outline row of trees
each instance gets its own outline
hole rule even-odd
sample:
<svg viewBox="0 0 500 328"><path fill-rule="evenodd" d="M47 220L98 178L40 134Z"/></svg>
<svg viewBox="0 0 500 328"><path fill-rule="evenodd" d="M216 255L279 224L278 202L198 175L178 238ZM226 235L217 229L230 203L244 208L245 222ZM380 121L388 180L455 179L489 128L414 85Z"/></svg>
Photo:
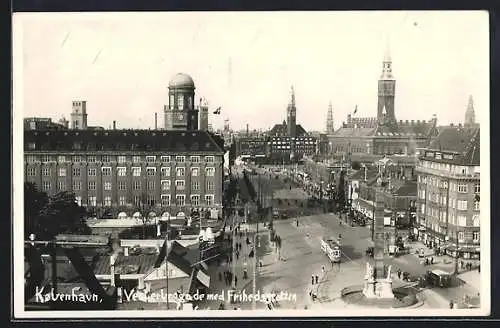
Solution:
<svg viewBox="0 0 500 328"><path fill-rule="evenodd" d="M90 234L90 230L85 221L87 215L87 211L76 203L74 193L63 191L49 197L45 192L39 191L35 184L27 182L24 185L24 234L26 239L31 234L35 234L38 240L51 239L58 234L68 233L85 234Z"/></svg>

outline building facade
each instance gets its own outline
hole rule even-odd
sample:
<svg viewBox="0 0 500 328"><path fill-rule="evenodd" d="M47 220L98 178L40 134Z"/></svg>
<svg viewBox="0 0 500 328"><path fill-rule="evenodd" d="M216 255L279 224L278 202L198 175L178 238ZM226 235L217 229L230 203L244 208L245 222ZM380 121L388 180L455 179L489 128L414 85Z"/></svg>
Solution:
<svg viewBox="0 0 500 328"><path fill-rule="evenodd" d="M84 130L50 131L46 130L24 130L25 181L35 183L39 189L51 195L61 191L70 191L74 193L79 204L99 213L104 211L116 216L120 212L124 212L130 217L137 212L143 214L153 212L156 216L177 215L180 211L187 215L194 209L215 209L220 211L222 204L223 158L224 153L222 141L205 131L106 130L102 131Z"/></svg>
<svg viewBox="0 0 500 328"><path fill-rule="evenodd" d="M380 155L403 154L411 155L415 154L418 148L426 147L433 137L437 136L437 120L435 116L429 120L396 121L395 100L395 80L392 69L392 61L390 56L387 52L384 57L381 76L378 82L378 92L377 117L369 118L355 118L348 114L346 123L332 134L328 135L331 153L348 158L353 154L367 154Z"/></svg>
<svg viewBox="0 0 500 328"><path fill-rule="evenodd" d="M318 148L318 140L314 137L305 135L307 136L294 137L286 136L270 136L268 143L268 148L269 152L268 156L271 162L280 164L284 162L289 163L293 162L306 156L311 156L315 155Z"/></svg>
<svg viewBox="0 0 500 328"><path fill-rule="evenodd" d="M418 189L417 218L419 225L415 230L421 240L431 247L437 247L454 257L473 258L478 258L480 254L480 149L479 128L468 128L451 126L442 130L437 138L423 151L416 169L418 176Z"/></svg>
<svg viewBox="0 0 500 328"><path fill-rule="evenodd" d="M236 144L236 152L237 156L267 156L268 151L267 148L267 138L261 137L243 137L237 139Z"/></svg>

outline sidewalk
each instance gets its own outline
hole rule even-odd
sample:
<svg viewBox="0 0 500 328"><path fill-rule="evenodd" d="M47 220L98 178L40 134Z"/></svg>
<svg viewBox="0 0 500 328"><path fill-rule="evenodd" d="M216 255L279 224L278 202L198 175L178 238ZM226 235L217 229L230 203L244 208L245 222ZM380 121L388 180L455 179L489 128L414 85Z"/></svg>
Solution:
<svg viewBox="0 0 500 328"><path fill-rule="evenodd" d="M433 258L433 264L427 266L430 270L435 269L440 269L447 272L453 273L455 270L455 265L456 259L448 255L442 255L436 256L434 250L427 247L420 241L413 242L405 242L405 245L410 248L410 254L420 259L420 264L425 265L426 258ZM472 271L477 271L480 261L473 259L465 259L459 258L458 261L459 265L458 268L458 272L461 273ZM424 252L424 257L419 257L418 250L423 248ZM472 269L470 270L466 269L465 266L466 263L472 263ZM463 262L464 267L461 266Z"/></svg>
<svg viewBox="0 0 500 328"><path fill-rule="evenodd" d="M253 258L249 258L248 255L253 248L253 242L256 229L255 225L248 225L241 224L242 237L241 239L237 233L236 242L242 244L238 259L235 258L235 275L237 279L236 289L239 291L244 290L252 286L252 276L253 272L252 267L254 260ZM231 310L237 307L243 309L243 303L231 304L229 302L229 296L228 292L232 289L232 285L226 285L223 273L227 270L231 272L233 267L231 262L228 262L227 259L222 259L219 266L215 263L209 267L209 272L211 279L211 284L210 293L215 294L223 294L223 300L219 300L205 301L201 307L201 308L205 309L208 307L216 311L223 302L226 309ZM266 228L263 227L263 223L259 225L259 234L268 233ZM257 247L257 261L263 251L263 247ZM245 233L247 226L248 228L247 236L251 242L248 246L246 243ZM244 279L244 272L245 266L247 269L248 278ZM219 273L222 273L222 280L219 280Z"/></svg>

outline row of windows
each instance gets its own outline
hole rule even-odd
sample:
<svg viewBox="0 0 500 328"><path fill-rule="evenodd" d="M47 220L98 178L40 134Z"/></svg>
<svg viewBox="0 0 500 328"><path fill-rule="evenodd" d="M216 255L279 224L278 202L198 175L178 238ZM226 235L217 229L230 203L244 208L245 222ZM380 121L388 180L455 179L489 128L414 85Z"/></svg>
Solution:
<svg viewBox="0 0 500 328"><path fill-rule="evenodd" d="M430 207L426 208L424 204L421 204L421 209L420 213L425 213L427 217L432 217L437 218L442 222L446 223L446 211L441 211L438 209ZM458 215L455 215L454 211L450 210L448 214L448 222L454 225L457 225L463 227L468 227L467 220L467 216L462 214ZM472 226L476 227L480 227L480 216L476 214L472 216Z"/></svg>
<svg viewBox="0 0 500 328"><path fill-rule="evenodd" d="M171 174L171 167L162 167L160 171L162 177L169 177ZM132 176L137 177L141 177L141 167L132 167L131 170ZM207 167L205 170L205 176L211 177L215 176L215 167ZM112 167L102 167L101 170L103 176L112 176ZM117 167L116 170L118 176L127 176L127 167ZM186 168L182 167L175 168L176 176L181 177L185 176ZM148 167L146 170L146 176L156 176L156 167ZM196 167L191 167L191 176L196 177L200 176L200 168ZM81 176L82 169L77 167L72 169L72 176ZM67 176L67 168L58 168L58 176L63 177ZM36 176L37 168L27 168L27 176ZM88 168L88 176L97 176L97 168ZM50 168L43 167L42 170L42 176L50 176L51 172Z"/></svg>
<svg viewBox="0 0 500 328"><path fill-rule="evenodd" d="M171 180L163 180L160 182L161 190L163 191L167 191L171 190ZM175 190L186 190L185 180L175 180ZM57 181L57 187L58 191L67 191L67 185L65 181ZM78 191L82 189L82 181L73 181L72 186L72 191ZM215 181L206 181L206 191L214 191L216 188ZM52 186L51 181L42 181L42 191L50 191ZM142 190L142 185L141 181L132 181L132 190ZM156 185L155 181L147 181L146 186L147 190L156 190ZM127 183L123 181L119 181L116 186L120 190L127 190ZM196 191L200 190L200 183L197 181L193 181L191 184L191 190ZM97 190L97 185L96 181L88 181L88 190ZM103 189L109 191L113 190L113 186L111 182L103 182Z"/></svg>
<svg viewBox="0 0 500 328"><path fill-rule="evenodd" d="M456 174L465 175L476 173L479 173L479 166L475 167L463 166L453 165L445 163L440 163L428 161L422 161L420 162L422 166L422 167L436 170L445 171Z"/></svg>
<svg viewBox="0 0 500 328"><path fill-rule="evenodd" d="M435 187L442 187L446 188L446 182L445 182L440 179L436 177L435 177L418 176L418 182L424 184L428 184ZM450 182L449 187L451 191L456 191L460 193L468 193L469 191L469 184L467 183L460 183ZM480 183L475 183L474 186L474 193L480 194Z"/></svg>
<svg viewBox="0 0 500 328"><path fill-rule="evenodd" d="M106 163L111 162L125 163L129 162L136 163L140 163L145 162L150 163L154 163L158 161L162 163L170 163L173 156L154 156L120 155L116 156L112 155L102 155L98 156L94 155L75 155L71 156L61 155L57 156L47 155L43 155L39 156L35 155L26 155L26 163L43 162L57 162L61 163L72 162L98 162L98 161ZM201 163L201 156L190 156L189 158L191 163ZM215 156L204 156L204 163L214 163L215 159ZM180 163L186 163L186 156L175 156L175 162Z"/></svg>
<svg viewBox="0 0 500 328"><path fill-rule="evenodd" d="M145 204L151 206L158 206L157 201L155 195L147 195L146 198L139 196L135 196L130 200L125 196L120 196L118 199L118 205L123 206L130 204L132 204L136 206L140 206ZM171 195L160 195L160 202L161 206L172 206L170 205L185 206L186 204L186 195L176 195L175 200L175 204L171 204ZM213 206L214 204L214 195L205 195L204 199L204 203L202 204L200 195L191 195L190 198L191 202L190 206L202 206L200 205ZM89 195L87 199L88 199L88 206L97 206L97 197L94 195ZM109 196L105 196L103 200L103 206L112 206L112 198ZM83 205L82 204L82 197L78 195L75 199L79 206Z"/></svg>

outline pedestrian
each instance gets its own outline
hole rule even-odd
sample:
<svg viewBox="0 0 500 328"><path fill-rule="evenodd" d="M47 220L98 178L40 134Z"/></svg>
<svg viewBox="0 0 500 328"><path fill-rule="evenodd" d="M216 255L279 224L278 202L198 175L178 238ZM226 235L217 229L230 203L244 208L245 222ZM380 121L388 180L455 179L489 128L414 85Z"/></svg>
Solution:
<svg viewBox="0 0 500 328"><path fill-rule="evenodd" d="M464 262L462 261L460 262L461 266L461 269L465 268L464 267Z"/></svg>
<svg viewBox="0 0 500 328"><path fill-rule="evenodd" d="M219 307L219 310L224 310L225 308L224 303L221 303Z"/></svg>
<svg viewBox="0 0 500 328"><path fill-rule="evenodd" d="M311 278L311 284L314 285L315 279L314 275L312 275Z"/></svg>
<svg viewBox="0 0 500 328"><path fill-rule="evenodd" d="M425 265L429 265L429 258L426 258L425 263Z"/></svg>
<svg viewBox="0 0 500 328"><path fill-rule="evenodd" d="M236 275L234 276L235 286L237 286L237 282L238 280Z"/></svg>
<svg viewBox="0 0 500 328"><path fill-rule="evenodd" d="M315 277L315 283L318 284L319 282L319 277L317 274Z"/></svg>
<svg viewBox="0 0 500 328"><path fill-rule="evenodd" d="M247 268L244 268L244 273L243 271L244 278L245 280L249 278L248 277Z"/></svg>
<svg viewBox="0 0 500 328"><path fill-rule="evenodd" d="M398 269L397 271L398 279L401 279L401 275L402 273L401 269Z"/></svg>
<svg viewBox="0 0 500 328"><path fill-rule="evenodd" d="M480 265L478 265L478 273L480 273Z"/></svg>
<svg viewBox="0 0 500 328"><path fill-rule="evenodd" d="M453 309L454 307L454 302L452 301L450 301L449 305L450 309Z"/></svg>
<svg viewBox="0 0 500 328"><path fill-rule="evenodd" d="M325 271L325 267L323 264L322 268L322 272L324 275Z"/></svg>
<svg viewBox="0 0 500 328"><path fill-rule="evenodd" d="M431 257L431 266L434 262L434 259L435 258Z"/></svg>
<svg viewBox="0 0 500 328"><path fill-rule="evenodd" d="M239 257L239 251L236 251L236 258L238 261Z"/></svg>

